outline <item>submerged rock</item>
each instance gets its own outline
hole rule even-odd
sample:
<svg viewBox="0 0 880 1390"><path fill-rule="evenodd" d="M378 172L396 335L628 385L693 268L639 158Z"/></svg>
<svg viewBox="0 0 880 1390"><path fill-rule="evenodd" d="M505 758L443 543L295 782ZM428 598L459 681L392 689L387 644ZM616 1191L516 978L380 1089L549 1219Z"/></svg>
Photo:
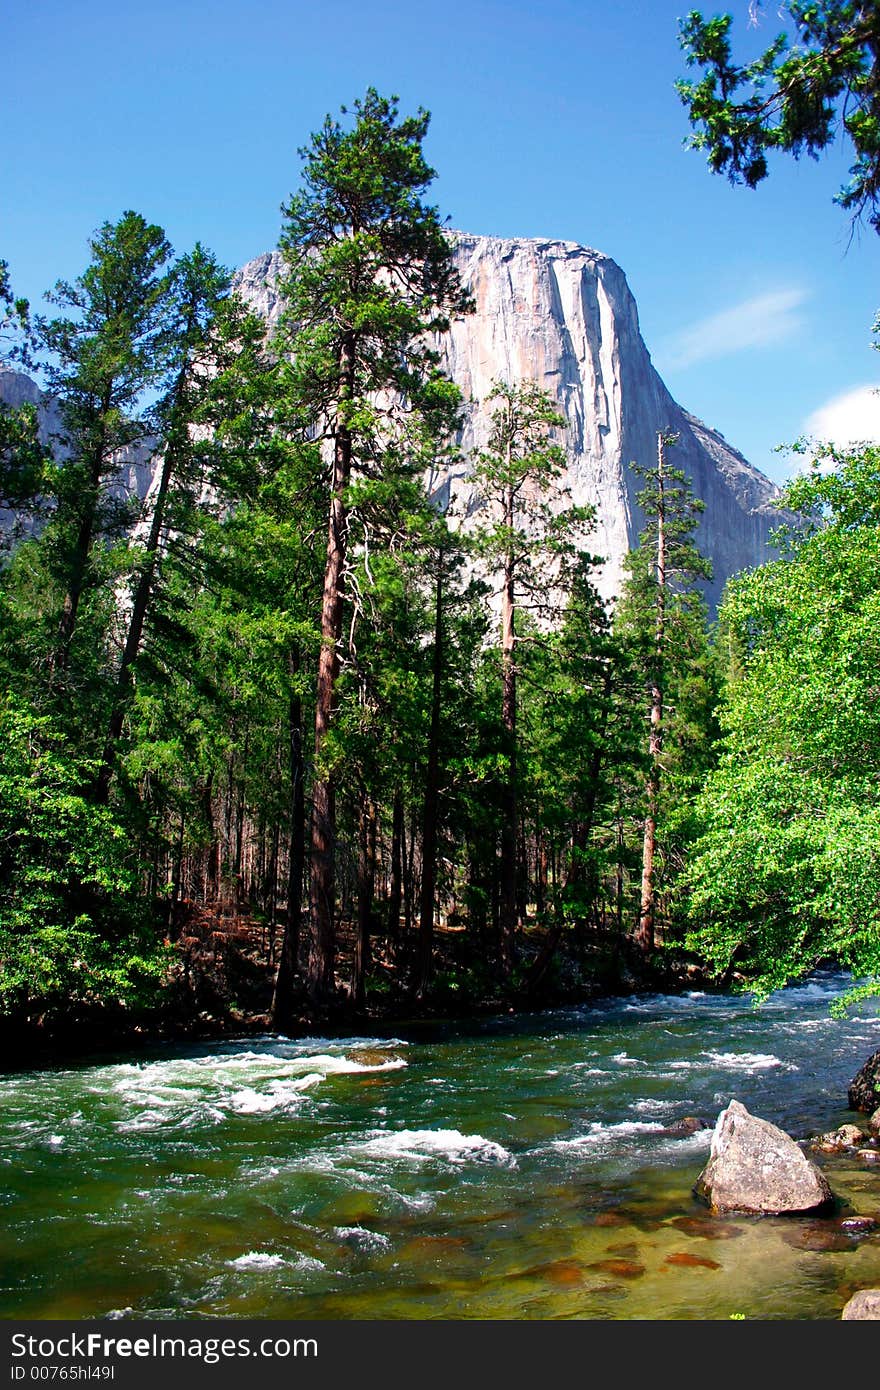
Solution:
<svg viewBox="0 0 880 1390"><path fill-rule="evenodd" d="M693 1116L686 1116L663 1128L660 1132L663 1136L682 1137L688 1137L698 1132L713 1128L711 1124L702 1118Z"/></svg>
<svg viewBox="0 0 880 1390"><path fill-rule="evenodd" d="M870 1233L877 1229L878 1223L875 1218L868 1216L855 1216L841 1220L840 1226L843 1231L857 1236Z"/></svg>
<svg viewBox="0 0 880 1390"><path fill-rule="evenodd" d="M859 1241L855 1236L830 1223L816 1221L786 1231L782 1237L788 1245L795 1249L813 1252L834 1253L852 1252L858 1248Z"/></svg>
<svg viewBox="0 0 880 1390"><path fill-rule="evenodd" d="M841 1316L842 1320L880 1320L880 1289L864 1289L859 1291L850 1298L843 1310Z"/></svg>
<svg viewBox="0 0 880 1390"><path fill-rule="evenodd" d="M639 1262L622 1258L608 1258L589 1264L587 1268L610 1274L620 1278L634 1279L643 1276L646 1271L645 1265Z"/></svg>
<svg viewBox="0 0 880 1390"><path fill-rule="evenodd" d="M683 1267L704 1268L715 1270L721 1268L720 1263L704 1256L695 1255L689 1252L674 1252L666 1257L664 1263L668 1265Z"/></svg>
<svg viewBox="0 0 880 1390"><path fill-rule="evenodd" d="M670 1224L674 1227L693 1237L714 1241L738 1238L742 1236L743 1231L734 1225L722 1223L713 1219L708 1216L683 1216L673 1219Z"/></svg>
<svg viewBox="0 0 880 1390"><path fill-rule="evenodd" d="M835 1131L824 1134L812 1142L812 1146L822 1152L833 1153L855 1148L866 1139L865 1133L855 1125L846 1124L841 1126Z"/></svg>
<svg viewBox="0 0 880 1390"><path fill-rule="evenodd" d="M833 1198L829 1185L821 1172L804 1154L795 1142L779 1128L751 1114L740 1102L733 1100L719 1116L712 1138L709 1161L697 1181L695 1192L715 1213L738 1212L779 1215L790 1212L807 1212L819 1210L829 1205Z"/></svg>
<svg viewBox="0 0 880 1390"><path fill-rule="evenodd" d="M880 1106L880 1050L877 1050L866 1062L853 1079L848 1090L849 1108L871 1114Z"/></svg>

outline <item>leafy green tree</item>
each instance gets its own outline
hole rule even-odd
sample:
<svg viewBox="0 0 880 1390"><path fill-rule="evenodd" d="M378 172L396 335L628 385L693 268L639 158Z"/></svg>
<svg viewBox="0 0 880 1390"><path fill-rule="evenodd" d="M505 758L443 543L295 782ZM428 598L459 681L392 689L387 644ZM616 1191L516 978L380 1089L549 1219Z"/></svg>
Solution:
<svg viewBox="0 0 880 1390"><path fill-rule="evenodd" d="M169 961L139 898L139 866L128 830L107 807L97 807L89 794L96 767L78 757L69 740L48 715L37 715L13 695L0 703L0 736L4 750L0 785L0 1013L31 1022L73 1019L94 1006L133 1009L156 1001L159 986L166 978Z"/></svg>
<svg viewBox="0 0 880 1390"><path fill-rule="evenodd" d="M193 252L177 260L168 276L164 305L163 392L150 414L158 473L150 500L150 516L142 542L133 546L137 561L131 580L130 612L111 702L102 768L98 780L98 795L107 796L113 769L116 743L122 732L126 706L130 697L132 676L161 569L162 550L173 527L178 548L187 529L191 532L206 487L219 485L225 502L231 501L220 470L210 467L218 451L210 439L199 438L198 427L218 423L212 408L219 395L217 380L229 366L230 355L242 354L256 329L235 301L229 301L230 278L209 252L197 244ZM197 543L198 536L189 534L190 545Z"/></svg>
<svg viewBox="0 0 880 1390"><path fill-rule="evenodd" d="M723 732L719 765L708 776L693 811L692 840L682 882L688 896L692 947L701 951L721 977L729 978L734 969L761 996L832 957L861 975L880 975L878 747L880 743L877 685L880 600L880 450L873 446L850 450L821 447L811 472L792 481L783 501L803 513L808 524L789 533L790 554L739 578L730 586L720 615L729 665L720 716Z"/></svg>
<svg viewBox="0 0 880 1390"><path fill-rule="evenodd" d="M335 887L334 876L336 771L328 762L326 747L335 708L349 543L347 491L354 474L380 476L387 451L401 442L413 417L448 418L459 393L437 373L437 354L427 335L445 330L449 315L468 308L438 214L422 198L434 175L422 153L429 115L399 118L397 102L369 89L345 125L328 116L305 150L301 190L287 203L281 241L286 273L281 289L286 305L277 341L280 350L293 356L292 379L309 428L327 443L329 458L329 513L317 682L311 857L309 988L315 1000L327 998L333 991Z"/></svg>
<svg viewBox="0 0 880 1390"><path fill-rule="evenodd" d="M580 938L587 922L596 920L603 864L595 834L607 812L610 774L623 755L613 728L619 653L611 635L609 613L593 582L593 556L581 555L574 569L567 606L561 627L541 640L521 644L521 728L524 814L531 821L535 865L533 893L537 921L548 929L524 979L527 991L540 988L565 933L576 932Z"/></svg>
<svg viewBox="0 0 880 1390"><path fill-rule="evenodd" d="M855 154L849 181L835 199L856 218L866 215L876 231L880 229L880 10L875 0L788 0L783 7L792 21L798 42L782 31L759 57L742 65L734 60L730 38L731 14L705 19L700 11L691 11L679 26L688 65L704 69L700 81L680 80L676 85L696 133L689 139L691 147L707 151L710 169L752 189L768 175L768 153L775 150L816 158L844 132Z"/></svg>

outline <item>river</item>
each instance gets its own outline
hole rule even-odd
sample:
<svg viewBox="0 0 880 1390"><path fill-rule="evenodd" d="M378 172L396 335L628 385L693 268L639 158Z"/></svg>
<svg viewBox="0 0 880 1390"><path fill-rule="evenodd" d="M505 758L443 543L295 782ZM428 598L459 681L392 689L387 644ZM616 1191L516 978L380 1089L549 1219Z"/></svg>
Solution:
<svg viewBox="0 0 880 1390"><path fill-rule="evenodd" d="M880 1229L860 1238L840 1229L841 1215L880 1215L880 1166L852 1156L824 1161L840 1207L832 1220L711 1218L690 1191L708 1153L709 1130L678 1139L663 1129L686 1114L713 1121L732 1096L800 1138L859 1118L846 1110L846 1084L880 1041L879 1003L862 1003L842 1022L828 1013L844 977L827 974L778 994L756 1011L746 998L700 995L636 997L470 1023L401 1028L394 1037L259 1038L162 1048L0 1078L0 1315L18 1318L148 1317L401 1318L836 1318L853 1289L880 1285Z"/></svg>

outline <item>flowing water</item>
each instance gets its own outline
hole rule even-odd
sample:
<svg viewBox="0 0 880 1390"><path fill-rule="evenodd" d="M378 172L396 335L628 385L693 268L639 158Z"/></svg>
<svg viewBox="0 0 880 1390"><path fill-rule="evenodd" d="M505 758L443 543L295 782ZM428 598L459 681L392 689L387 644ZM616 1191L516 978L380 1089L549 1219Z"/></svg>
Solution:
<svg viewBox="0 0 880 1390"><path fill-rule="evenodd" d="M728 1318L834 1318L853 1289L880 1285L880 1228L862 1237L842 1229L841 1216L880 1215L880 1165L853 1156L825 1161L840 1207L831 1220L711 1218L690 1191L708 1153L709 1130L678 1139L663 1130L682 1115L714 1119L732 1096L800 1138L857 1118L846 1110L846 1083L880 1041L880 1010L870 1002L840 1023L827 1012L844 979L826 974L776 996L756 1012L745 999L701 995L636 997L471 1024L402 1030L396 1038L253 1038L216 1044L155 1048L112 1061L0 1077L0 1315L23 1318L247 1316L265 1318Z"/></svg>

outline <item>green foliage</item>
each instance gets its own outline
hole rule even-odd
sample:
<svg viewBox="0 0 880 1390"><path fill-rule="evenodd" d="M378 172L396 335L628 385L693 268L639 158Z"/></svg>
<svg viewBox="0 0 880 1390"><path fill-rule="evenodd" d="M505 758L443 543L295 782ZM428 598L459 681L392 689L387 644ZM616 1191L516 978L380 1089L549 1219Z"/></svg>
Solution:
<svg viewBox="0 0 880 1390"><path fill-rule="evenodd" d="M19 535L38 510L38 497L44 481L44 471L49 455L39 436L36 407L30 402L15 408L0 402L0 508L16 510L16 525L7 529L0 541L0 549L8 547ZM4 358L14 362L28 363L29 307L26 300L14 298L10 284L7 261L0 260L0 349Z"/></svg>
<svg viewBox="0 0 880 1390"><path fill-rule="evenodd" d="M553 613L556 588L555 611L564 605L572 563L595 514L592 508L557 505L567 497L558 481L565 468L565 452L552 436L566 425L547 392L530 381L517 386L496 381L488 399L497 402L491 418L491 430L488 448L477 456L471 479L489 515L472 532L478 553L518 591L534 613Z"/></svg>
<svg viewBox="0 0 880 1390"><path fill-rule="evenodd" d="M665 906L663 925L667 940L675 930L675 884L683 856L681 814L714 760L718 674L708 629L706 603L699 582L711 578L711 565L692 538L705 504L693 495L688 475L668 462L666 451L677 443L677 435L660 435L656 463L630 465L645 482L636 497L646 519L637 546L625 559L626 577L615 613L614 632L617 643L614 683L618 708L617 725L629 751L617 780L621 807L621 860L627 856L623 844L628 842L630 862L636 864L636 838L643 834L648 814L655 822L654 845L649 857L656 872L656 893Z"/></svg>
<svg viewBox="0 0 880 1390"><path fill-rule="evenodd" d="M95 768L77 758L63 734L44 716L36 716L12 697L0 706L0 740L4 749L0 786L0 1011L27 1017L73 1015L84 1006L109 1002L136 1008L151 1001L168 968L166 956L137 903L137 863L128 832L107 808L93 805L88 787Z"/></svg>
<svg viewBox="0 0 880 1390"><path fill-rule="evenodd" d="M470 303L459 282L450 244L437 212L422 196L435 176L421 150L430 118L425 110L400 119L397 98L383 98L371 87L344 123L328 117L303 150L301 188L284 207L285 220L280 242L287 272L280 288L286 305L279 326L279 349L292 355L289 384L304 418L335 434L341 428L351 433L354 463L366 471L381 472L384 449L406 435L413 416L432 421L435 434L449 429L459 404L459 392L436 371L439 357L426 335L444 331L450 315L466 312ZM351 381L340 387L340 353L344 342L351 355ZM391 390L401 396L406 408L389 411L375 393Z"/></svg>
<svg viewBox="0 0 880 1390"><path fill-rule="evenodd" d="M774 150L815 157L835 141L841 127L856 154L849 181L835 199L857 218L867 213L874 229L880 231L880 85L878 67L880 12L874 0L789 0L784 6L797 33L797 44L783 31L754 61L741 65L734 61L730 40L731 14L705 19L699 11L691 11L679 26L688 65L705 70L699 82L682 80L675 84L697 133L688 141L692 148L706 150L712 172L726 174L730 181L754 187L768 175L767 153Z"/></svg>
<svg viewBox="0 0 880 1390"><path fill-rule="evenodd" d="M721 712L723 736L720 764L708 777L694 808L694 840L684 878L694 948L703 951L719 974L736 967L759 995L807 972L822 959L834 958L863 976L880 974L880 801L880 708L877 698L880 663L880 530L875 504L880 478L880 449L868 446L855 452L823 449L810 474L796 479L787 490L786 505L796 505L815 523L790 537L791 555L742 577L731 586L720 615L730 666Z"/></svg>

